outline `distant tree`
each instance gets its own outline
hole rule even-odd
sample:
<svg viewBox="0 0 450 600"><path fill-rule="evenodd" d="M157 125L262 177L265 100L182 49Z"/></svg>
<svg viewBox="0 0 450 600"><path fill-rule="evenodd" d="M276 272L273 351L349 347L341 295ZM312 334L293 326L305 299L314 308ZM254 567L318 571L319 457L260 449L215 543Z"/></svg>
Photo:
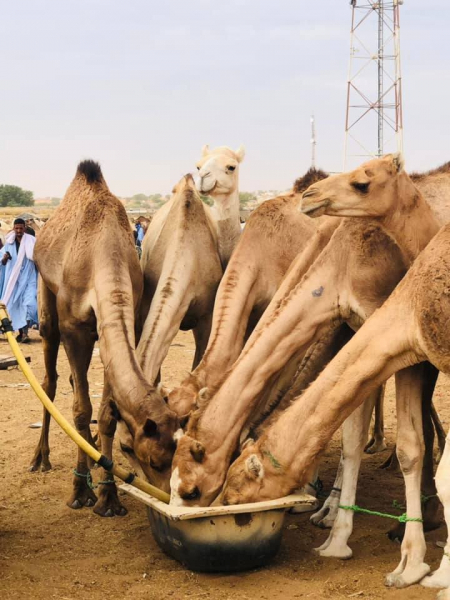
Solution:
<svg viewBox="0 0 450 600"><path fill-rule="evenodd" d="M252 193L248 192L240 192L239 194L240 206L244 208L248 205L249 202L253 202L256 201L256 195Z"/></svg>
<svg viewBox="0 0 450 600"><path fill-rule="evenodd" d="M138 193L140 194L135 194L135 195L131 197L131 201L135 204L140 205L148 200L148 196L142 193Z"/></svg>
<svg viewBox="0 0 450 600"><path fill-rule="evenodd" d="M61 198L57 197L53 197L51 198L50 199L50 204L53 206L58 206L60 204L61 200Z"/></svg>
<svg viewBox="0 0 450 600"><path fill-rule="evenodd" d="M33 206L34 204L33 192L24 190L18 186L10 185L0 185L0 207L13 206Z"/></svg>

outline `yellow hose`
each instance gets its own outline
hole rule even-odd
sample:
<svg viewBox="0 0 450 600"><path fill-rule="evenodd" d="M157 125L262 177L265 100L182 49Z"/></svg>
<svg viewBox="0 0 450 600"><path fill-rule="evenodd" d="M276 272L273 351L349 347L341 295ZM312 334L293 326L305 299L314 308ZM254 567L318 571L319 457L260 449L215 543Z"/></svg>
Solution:
<svg viewBox="0 0 450 600"><path fill-rule="evenodd" d="M51 414L58 424L71 439L91 458L97 463L102 460L102 455L97 449L92 446L74 429L64 417L49 398L41 386L27 363L15 338L14 337L10 319L4 304L0 303L0 320L3 332L5 333L14 355L24 375L47 411ZM170 497L167 493L161 490L119 466L113 465L109 470L116 476L135 487L164 502L169 503Z"/></svg>

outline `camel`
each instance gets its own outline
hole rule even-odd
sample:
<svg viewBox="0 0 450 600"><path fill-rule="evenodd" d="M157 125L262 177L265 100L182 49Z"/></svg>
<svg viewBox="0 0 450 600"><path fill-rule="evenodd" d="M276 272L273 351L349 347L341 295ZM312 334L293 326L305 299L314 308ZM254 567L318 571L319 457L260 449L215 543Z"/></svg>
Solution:
<svg viewBox="0 0 450 600"><path fill-rule="evenodd" d="M193 330L196 346L193 368L199 363L207 345L210 332L215 295L225 267L240 234L239 215L239 164L243 159L245 151L241 148L235 152L223 146L210 152L205 145L202 158L198 164L200 178L199 187L202 192L207 192L214 198L214 205L210 208L204 204L196 190L192 176L185 176L174 189L173 197L156 213L149 227L143 242L141 264L144 275L144 291L141 307L142 333L138 346L138 353L144 373L149 381L153 382L157 379L161 365L178 330Z"/></svg>
<svg viewBox="0 0 450 600"><path fill-rule="evenodd" d="M402 382L401 393L397 395L397 455L405 478L406 494L406 514L411 520L407 521L399 565L387 578L387 585L401 587L420 581L424 586L450 588L450 536L447 540L440 568L428 577L430 568L424 561L426 548L421 520L420 484L423 456L421 401L421 362L428 361L444 373L450 373L449 319L450 259L450 224L443 227L418 257L407 274L384 305L371 316L345 347L329 364L314 383L262 436L256 444L248 445L229 471L221 498L223 503L232 504L279 497L308 480L308 474L340 424L363 403L368 394L395 373L397 383ZM436 474L437 490L444 509L447 526L450 532L450 434Z"/></svg>
<svg viewBox="0 0 450 600"><path fill-rule="evenodd" d="M178 388L173 389L168 395L169 407L181 416L187 415L194 407L199 393L205 387L212 388L217 384L222 375L237 359L247 338L273 297L294 258L302 251L317 229L316 222L299 212L300 195L313 183L327 176L320 170L310 169L304 176L296 180L291 192L264 202L251 215L228 264L218 289L214 305L211 334L204 356L193 372L188 375Z"/></svg>
<svg viewBox="0 0 450 600"><path fill-rule="evenodd" d="M204 409L200 408L190 420L186 434L179 441L174 458L171 482L171 502L177 504L210 504L220 491L227 469L241 432L258 402L258 397L267 381L282 368L295 353L305 352L309 346L338 322L346 321L355 330L384 302L404 275L415 258L439 229L439 224L421 195L409 179L398 156L389 156L371 161L346 177L355 177L355 194L368 201L372 219L343 219L337 226L330 240L310 268L306 258L308 248L296 259L268 308L253 332L238 359L227 373ZM357 447L349 458L350 463L359 465L360 453Z"/></svg>
<svg viewBox="0 0 450 600"><path fill-rule="evenodd" d="M178 418L167 406L158 392L148 384L139 365L135 349L135 316L142 292L142 279L129 222L123 205L109 190L97 163L87 160L80 163L75 176L62 202L42 230L35 246L35 261L41 276L39 310L45 365L44 389L52 401L55 397L57 380L56 363L61 339L70 364L74 397L73 410L75 426L84 438L91 441L90 424L92 412L87 375L95 340L99 340L100 357L105 368L105 383L99 419L99 430L103 454L111 458L113 437L117 418L124 424L132 440L132 450L149 480L157 483L163 472L169 469L174 448L173 436L179 427ZM95 505L94 511L103 516L124 515L127 511L120 505L112 475L105 471L98 499L89 485L90 477L86 455L79 449L72 496L67 503L72 509ZM30 470L50 470L48 437L50 416L44 411L43 430Z"/></svg>

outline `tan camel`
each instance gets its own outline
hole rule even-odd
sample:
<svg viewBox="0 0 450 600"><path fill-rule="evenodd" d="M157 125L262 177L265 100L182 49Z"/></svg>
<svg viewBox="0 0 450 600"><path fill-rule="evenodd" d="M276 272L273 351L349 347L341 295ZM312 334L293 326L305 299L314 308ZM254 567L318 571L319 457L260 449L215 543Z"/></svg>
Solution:
<svg viewBox="0 0 450 600"><path fill-rule="evenodd" d="M202 148L202 157L197 163L199 179L198 188L201 193L206 194L213 199L213 205L210 210L210 214L215 224L217 231L218 248L224 270L239 239L241 233L239 209L240 205L239 198L239 166L245 155L245 149L241 145L236 151L224 146L210 150L208 144Z"/></svg>
<svg viewBox="0 0 450 600"><path fill-rule="evenodd" d="M221 499L226 503L237 503L279 497L308 480L308 474L338 427L364 400L371 391L396 372L397 383L403 380L402 393L397 395L397 453L405 479L408 520L402 547L400 564L387 579L387 584L402 587L421 580L428 587L450 587L450 536L447 541L440 567L432 576L425 577L430 569L424 562L426 547L422 528L420 486L423 454L421 406L421 365L412 366L427 360L440 370L450 374L450 294L450 225L445 225L416 260L406 276L383 306L373 314L345 347L329 364L313 385L266 431L256 444L247 447L230 469ZM445 451L436 474L438 494L443 504L447 525L450 529L450 439L448 435Z"/></svg>
<svg viewBox="0 0 450 600"><path fill-rule="evenodd" d="M305 246L317 229L317 224L299 211L300 195L313 183L327 176L324 172L312 169L296 181L291 193L264 202L251 215L226 269L218 289L214 305L211 333L206 351L199 365L180 385L169 393L169 407L181 416L188 414L195 405L198 393L205 387L212 388L218 383L223 374L239 356L245 341L273 297L292 261Z"/></svg>
<svg viewBox="0 0 450 600"><path fill-rule="evenodd" d="M111 415L110 400L114 398L114 413L126 426L132 439L132 449L149 479L158 482L161 472L169 468L174 447L173 436L179 425L175 414L170 411L161 397L145 380L135 354L135 315L142 291L142 279L129 222L123 205L108 189L98 164L90 160L82 162L62 202L41 232L35 247L35 260L41 276L39 312L46 373L43 386L52 401L55 397L57 380L56 363L61 338L69 360L74 394L73 413L76 428L85 439L91 440L89 425L92 413L87 375L95 340L99 340L100 356L105 368L105 384L99 426L103 453L111 459L115 420ZM74 490L68 504L71 508L94 505L97 499L89 484L89 470L86 456L80 449L74 479ZM112 476L106 471L94 511L106 516L127 513L119 501ZM42 434L30 470L50 469L48 440L49 414L45 412Z"/></svg>
<svg viewBox="0 0 450 600"><path fill-rule="evenodd" d="M178 330L193 330L196 346L193 367L197 366L205 350L209 338L215 295L226 264L240 233L239 216L239 164L245 154L242 148L235 152L223 146L210 152L206 146L198 166L200 175L200 189L214 197L214 205L210 208L202 202L190 175L183 178L175 188L172 198L155 215L149 227L143 243L141 264L144 275L144 291L141 307L143 331L137 348L143 370L149 381L154 382L158 376L161 365Z"/></svg>
<svg viewBox="0 0 450 600"><path fill-rule="evenodd" d="M371 205L373 219L345 219L339 224L330 241L309 269L304 268L306 250L296 260L232 368L225 376L209 404L190 420L187 434L180 439L174 458L171 486L172 502L207 505L218 495L230 460L235 449L241 432L254 409L265 383L286 364L287 360L296 353L304 351L337 321L347 321L355 330L384 302L415 258L438 230L438 224L427 204L404 172L398 158L391 156L372 161L355 172L355 182L361 185L355 192L368 201L377 198ZM348 460L359 465L360 451L356 448Z"/></svg>

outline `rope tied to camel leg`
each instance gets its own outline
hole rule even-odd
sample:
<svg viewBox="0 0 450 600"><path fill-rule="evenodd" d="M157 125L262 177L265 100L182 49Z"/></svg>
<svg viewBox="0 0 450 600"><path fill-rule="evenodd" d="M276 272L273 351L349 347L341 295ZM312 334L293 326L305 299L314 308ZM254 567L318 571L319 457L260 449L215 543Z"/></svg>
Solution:
<svg viewBox="0 0 450 600"><path fill-rule="evenodd" d="M86 474L78 472L76 469L72 469L75 476L82 478L86 478L86 480L88 487L92 490L94 490L97 486L94 485L91 475L90 471L89 470Z"/></svg>
<svg viewBox="0 0 450 600"><path fill-rule="evenodd" d="M356 505L343 505L339 504L338 507L345 510L350 510L356 513L358 513L387 518L399 521L400 523L415 522L423 522L423 519L421 518L408 517L406 513L399 515L394 515L387 513L380 512L362 508Z"/></svg>

